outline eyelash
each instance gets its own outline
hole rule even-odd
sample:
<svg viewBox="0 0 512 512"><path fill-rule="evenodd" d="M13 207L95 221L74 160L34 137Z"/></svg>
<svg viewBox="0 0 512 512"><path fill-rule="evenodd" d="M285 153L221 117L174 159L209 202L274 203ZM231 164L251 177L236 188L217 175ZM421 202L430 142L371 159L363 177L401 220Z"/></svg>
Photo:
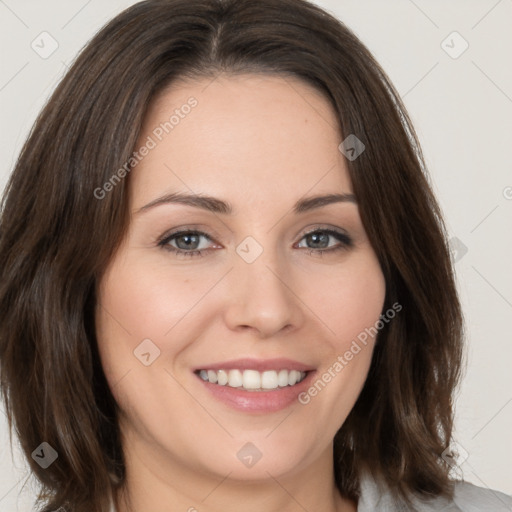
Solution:
<svg viewBox="0 0 512 512"><path fill-rule="evenodd" d="M201 231L193 230L183 230L172 233L168 236L164 235L164 237L158 241L158 246L167 251L175 254L181 257L202 257L205 253L216 249L187 250L179 249L169 245L169 242L184 235L197 235L202 236L212 241L211 237L208 234ZM345 233L331 229L320 229L318 228L303 234L301 240L310 235L318 233L326 234L335 237L341 244L327 249L309 249L309 255L317 254L321 256L325 253L332 253L352 247L353 243L352 239Z"/></svg>

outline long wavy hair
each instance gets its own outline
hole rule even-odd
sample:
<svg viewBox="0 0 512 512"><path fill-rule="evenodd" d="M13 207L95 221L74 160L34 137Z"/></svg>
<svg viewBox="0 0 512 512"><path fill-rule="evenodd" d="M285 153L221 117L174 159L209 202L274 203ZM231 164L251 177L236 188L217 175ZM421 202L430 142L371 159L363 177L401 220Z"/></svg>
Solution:
<svg viewBox="0 0 512 512"><path fill-rule="evenodd" d="M218 74L261 73L297 77L320 90L334 108L343 135L355 134L366 146L365 152L346 162L364 226L382 267L386 283L385 311L398 302L404 309L380 332L365 387L334 440L334 475L341 495L357 499L362 468L385 481L397 498L408 501L411 496L451 495L453 488L448 465L441 456L452 438L453 396L461 375L463 324L444 223L432 191L417 137L397 92L368 50L346 26L321 8L302 0L147 0L130 7L112 20L86 45L42 110L22 150L2 198L0 224L0 354L1 390L11 430L15 429L28 463L42 487L38 499L42 511L106 512L114 491L124 484L125 468L118 424L118 409L99 362L94 315L98 282L125 234L129 220L127 187L129 175L99 201L97 192L132 156L148 106L157 94L178 79L214 77ZM58 459L44 470L30 455L44 441L57 451Z"/></svg>

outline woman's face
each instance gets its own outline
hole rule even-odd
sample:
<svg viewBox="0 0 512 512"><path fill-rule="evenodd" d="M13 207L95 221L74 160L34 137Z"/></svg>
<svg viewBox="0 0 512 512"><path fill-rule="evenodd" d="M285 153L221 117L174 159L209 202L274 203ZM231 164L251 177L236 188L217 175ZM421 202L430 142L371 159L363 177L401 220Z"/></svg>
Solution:
<svg viewBox="0 0 512 512"><path fill-rule="evenodd" d="M384 304L385 284L379 263L363 228L343 155L338 148L342 139L334 112L325 98L307 84L295 79L255 75L234 76L222 75L215 80L176 83L157 98L149 110L137 148L137 163L129 175L131 220L128 234L101 280L96 315L98 340L103 369L121 411L120 422L128 464L137 460L158 475L192 474L248 480L292 476L313 467L332 468L332 440L356 401L367 376L375 340L368 336L366 345L353 340L378 321Z"/></svg>

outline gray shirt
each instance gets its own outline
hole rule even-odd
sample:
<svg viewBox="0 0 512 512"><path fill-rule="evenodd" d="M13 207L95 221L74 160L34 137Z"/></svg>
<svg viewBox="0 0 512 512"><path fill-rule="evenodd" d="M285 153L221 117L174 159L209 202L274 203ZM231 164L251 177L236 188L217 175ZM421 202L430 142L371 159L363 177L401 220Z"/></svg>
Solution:
<svg viewBox="0 0 512 512"><path fill-rule="evenodd" d="M496 491L484 488L465 482L456 482L453 501L438 497L428 501L415 501L416 512L512 512L512 496ZM357 512L412 512L411 510L393 500L390 493L383 484L379 484L368 475L362 475L361 480L361 495L357 508ZM110 512L116 512L113 504Z"/></svg>
<svg viewBox="0 0 512 512"><path fill-rule="evenodd" d="M493 490L480 487L467 482L456 481L453 500L438 497L427 501L414 500L414 504L417 512L432 512L436 511L449 512L512 512L512 496ZM361 496L359 500L357 512L409 512L412 510L396 502L383 484L379 484L369 476L363 475L361 479Z"/></svg>

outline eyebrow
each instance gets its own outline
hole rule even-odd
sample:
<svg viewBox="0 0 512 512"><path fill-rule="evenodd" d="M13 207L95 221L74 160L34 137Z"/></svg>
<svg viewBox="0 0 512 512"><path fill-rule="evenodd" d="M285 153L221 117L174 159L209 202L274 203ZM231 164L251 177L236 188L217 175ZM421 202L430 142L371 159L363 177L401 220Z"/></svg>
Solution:
<svg viewBox="0 0 512 512"><path fill-rule="evenodd" d="M206 210L214 213L223 214L232 214L233 209L230 203L211 196L199 194L171 193L158 198L154 200L135 211L136 214L144 212L161 205L168 204L182 204ZM335 194L319 195L298 200L293 207L294 214L298 214L313 210L334 203L345 203L347 202L357 204L356 198L354 194Z"/></svg>

